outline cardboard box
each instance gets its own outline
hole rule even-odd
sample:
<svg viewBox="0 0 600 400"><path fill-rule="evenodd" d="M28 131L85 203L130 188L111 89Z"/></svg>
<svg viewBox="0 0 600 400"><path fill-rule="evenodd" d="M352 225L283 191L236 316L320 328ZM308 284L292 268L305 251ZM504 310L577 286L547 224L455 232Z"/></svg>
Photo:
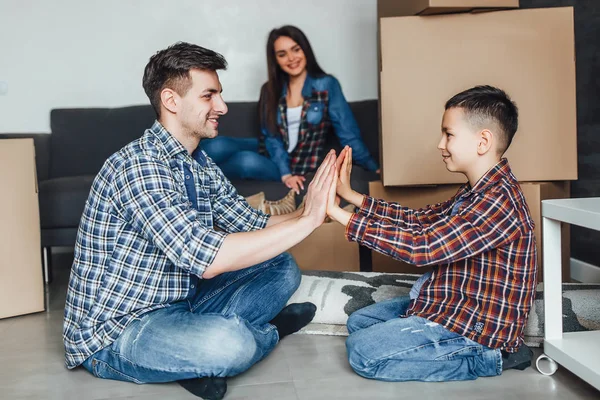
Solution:
<svg viewBox="0 0 600 400"><path fill-rule="evenodd" d="M44 310L44 290L41 259L40 226L37 183L35 167L35 156L33 139L2 139L0 143L0 281L0 319Z"/></svg>
<svg viewBox="0 0 600 400"><path fill-rule="evenodd" d="M472 14L460 14L423 17L381 18L382 70L380 74L380 137L384 186L393 186L462 183L465 176L448 172L437 148L441 135L440 127L446 101L454 95L473 86L487 84L499 87L507 92L519 107L519 128L506 155L519 181L553 181L577 179L577 152L573 8L557 8L517 10Z"/></svg>
<svg viewBox="0 0 600 400"><path fill-rule="evenodd" d="M441 186L389 188L384 187L381 182L371 182L369 186L370 196L399 203L407 207L418 209L430 204L440 203L452 197L459 189L461 185L445 185ZM541 182L539 183L524 183L520 184L530 210L531 216L535 224L535 232L538 257L538 282L543 280L542 230L541 200L570 197L570 182ZM384 272L423 273L432 267L419 267L396 260L376 252L372 252L372 259L373 271ZM562 224L562 269L564 282L570 282L570 225Z"/></svg>
<svg viewBox="0 0 600 400"><path fill-rule="evenodd" d="M349 271L360 271L359 247L357 243L348 241L345 236L345 227L336 222L329 222L323 224L310 235L300 243L289 250L294 257L301 270Z"/></svg>
<svg viewBox="0 0 600 400"><path fill-rule="evenodd" d="M377 49L378 71L381 71L380 18L390 17L443 14L463 12L480 12L504 9L519 8L519 0L378 0L377 5Z"/></svg>
<svg viewBox="0 0 600 400"><path fill-rule="evenodd" d="M378 0L378 17L412 16L421 15L430 15L474 11L478 9L488 10L492 9L513 8L519 8L519 0Z"/></svg>

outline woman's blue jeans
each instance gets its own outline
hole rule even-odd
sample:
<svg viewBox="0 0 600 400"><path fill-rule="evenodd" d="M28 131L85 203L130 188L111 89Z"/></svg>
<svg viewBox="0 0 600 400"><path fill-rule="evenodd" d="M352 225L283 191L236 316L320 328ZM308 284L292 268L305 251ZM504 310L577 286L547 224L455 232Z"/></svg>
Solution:
<svg viewBox="0 0 600 400"><path fill-rule="evenodd" d="M254 138L235 138L223 136L218 136L215 138L201 141L200 146L219 167L228 179L252 179L257 180L280 181L281 177L278 166L271 159L259 154L259 146L258 139Z"/></svg>
<svg viewBox="0 0 600 400"><path fill-rule="evenodd" d="M300 284L301 274L292 256L286 252L274 258L249 268L220 275L212 279L201 281L195 297L146 314L128 326L118 339L86 360L82 365L97 377L139 383L167 382L206 376L229 377L243 372L269 354L279 340L278 332L269 322L280 312Z"/></svg>

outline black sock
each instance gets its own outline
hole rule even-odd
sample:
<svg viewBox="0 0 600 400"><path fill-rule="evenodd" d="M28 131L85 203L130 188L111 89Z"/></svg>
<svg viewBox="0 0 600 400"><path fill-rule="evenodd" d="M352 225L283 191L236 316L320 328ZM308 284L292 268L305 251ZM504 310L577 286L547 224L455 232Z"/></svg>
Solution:
<svg viewBox="0 0 600 400"><path fill-rule="evenodd" d="M269 323L275 325L278 331L280 340L284 337L298 331L312 321L316 312L316 306L312 303L307 302L303 303L294 303L287 306Z"/></svg>
<svg viewBox="0 0 600 400"><path fill-rule="evenodd" d="M226 378L220 377L203 377L201 378L196 378L177 381L181 386L193 394L205 400L221 400L225 395L227 388Z"/></svg>
<svg viewBox="0 0 600 400"><path fill-rule="evenodd" d="M532 350L523 343L519 348L517 352L513 353L509 353L502 351L502 357L503 361L502 366L502 370L513 369L523 370L531 366L533 354Z"/></svg>

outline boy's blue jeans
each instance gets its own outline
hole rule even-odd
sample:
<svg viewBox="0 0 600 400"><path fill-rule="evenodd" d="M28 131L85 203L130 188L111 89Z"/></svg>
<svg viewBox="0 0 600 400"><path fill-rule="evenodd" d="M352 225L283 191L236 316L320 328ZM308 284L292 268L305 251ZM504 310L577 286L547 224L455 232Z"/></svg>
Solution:
<svg viewBox="0 0 600 400"><path fill-rule="evenodd" d="M223 136L217 136L216 138L201 141L200 146L219 167L228 179L247 179L277 181L281 181L281 175L278 167L271 159L259 154L259 146L258 139L254 138L235 138Z"/></svg>
<svg viewBox="0 0 600 400"><path fill-rule="evenodd" d="M499 349L490 349L462 336L447 330L440 325L423 318L414 316L399 318L409 306L410 298L405 296L374 304L351 314L346 325L350 334L346 342L349 362L354 371L363 377L386 381L437 381L472 380L482 376L493 376L502 374L502 355Z"/></svg>
<svg viewBox="0 0 600 400"><path fill-rule="evenodd" d="M119 338L109 346L89 357L82 365L97 377L139 383L166 382L208 376L228 377L236 375L246 370L269 354L279 340L278 331L269 322L280 312L300 284L301 274L292 256L284 253L274 258L249 268L220 275L212 279L202 281L195 297L146 314L128 326Z"/></svg>

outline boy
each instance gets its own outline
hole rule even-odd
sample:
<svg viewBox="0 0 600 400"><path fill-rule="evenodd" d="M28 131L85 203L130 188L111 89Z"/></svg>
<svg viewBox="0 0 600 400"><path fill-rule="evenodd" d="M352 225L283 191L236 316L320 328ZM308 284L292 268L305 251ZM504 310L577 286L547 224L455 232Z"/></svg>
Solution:
<svg viewBox="0 0 600 400"><path fill-rule="evenodd" d="M328 215L345 226L347 238L394 258L419 266L433 265L433 271L425 274L415 283L410 295L371 305L351 315L347 324L350 335L346 343L350 365L362 377L388 381L442 381L475 379L480 376L495 376L510 368L523 369L530 365L532 352L523 344L523 331L535 292L537 265L533 222L519 185L504 155L518 127L518 109L503 90L488 86L477 86L453 96L446 104L442 122L442 137L438 145L447 170L464 174L469 180L451 200L418 210L360 195L350 188L351 149L346 147L338 159L339 179L334 185L338 195L360 208L354 215L340 209L329 196Z"/></svg>

